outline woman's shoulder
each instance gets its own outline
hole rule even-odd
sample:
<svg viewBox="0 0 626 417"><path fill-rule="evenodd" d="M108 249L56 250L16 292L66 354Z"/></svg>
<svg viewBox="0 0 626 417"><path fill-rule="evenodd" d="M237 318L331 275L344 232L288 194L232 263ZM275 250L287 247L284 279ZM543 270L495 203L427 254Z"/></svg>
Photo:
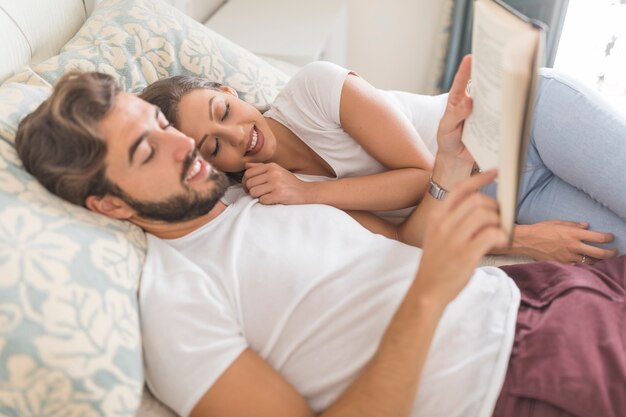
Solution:
<svg viewBox="0 0 626 417"><path fill-rule="evenodd" d="M324 76L328 74L339 73L348 73L349 70L339 65L329 61L314 61L305 65L299 69L294 76L294 77L304 73L307 76Z"/></svg>
<svg viewBox="0 0 626 417"><path fill-rule="evenodd" d="M305 119L317 126L321 123L329 122L335 126L339 121L339 109L341 93L345 79L350 71L340 66L326 61L317 61L308 64L301 68L291 79L275 99L270 109L266 114L280 121L285 124L287 120L296 119L301 122Z"/></svg>
<svg viewBox="0 0 626 417"><path fill-rule="evenodd" d="M331 86L336 84L336 80L343 80L351 72L347 69L331 62L325 61L315 61L305 65L299 70L294 75L288 83L293 88L298 88L317 89L318 86Z"/></svg>

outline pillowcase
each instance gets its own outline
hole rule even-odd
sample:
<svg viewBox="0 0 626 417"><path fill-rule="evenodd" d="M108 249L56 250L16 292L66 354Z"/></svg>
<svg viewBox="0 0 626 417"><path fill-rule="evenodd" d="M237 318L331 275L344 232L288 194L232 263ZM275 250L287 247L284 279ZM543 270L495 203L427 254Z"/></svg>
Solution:
<svg viewBox="0 0 626 417"><path fill-rule="evenodd" d="M185 75L200 76L230 86L238 92L240 98L259 108L264 108L273 100L287 80L288 76L250 52L223 37L161 0L104 0L99 4L83 26L61 51L59 55L41 63L33 69L52 85L66 70L74 68L86 71L100 71L113 75L126 92L140 93L147 84L172 75Z"/></svg>
<svg viewBox="0 0 626 417"><path fill-rule="evenodd" d="M4 84L0 89L0 415L81 416L130 416L139 407L144 379L136 291L145 254L145 236L138 228L129 224L108 219L63 201L49 193L23 169L13 145L14 138L19 120L39 105L50 93L50 88L23 84ZM46 83L29 72L12 77L41 85Z"/></svg>

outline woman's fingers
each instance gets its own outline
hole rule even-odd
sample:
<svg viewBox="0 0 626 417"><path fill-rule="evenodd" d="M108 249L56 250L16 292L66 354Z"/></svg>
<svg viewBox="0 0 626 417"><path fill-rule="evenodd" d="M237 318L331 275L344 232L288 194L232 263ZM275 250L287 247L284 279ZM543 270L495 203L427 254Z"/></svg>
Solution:
<svg viewBox="0 0 626 417"><path fill-rule="evenodd" d="M472 55L466 55L462 60L456 73L451 87L449 93L449 100L452 99L453 103L466 97L467 95L467 86L469 81L471 77L471 71Z"/></svg>
<svg viewBox="0 0 626 417"><path fill-rule="evenodd" d="M472 109L472 101L467 92L467 85L471 76L471 56L467 55L462 61L456 74L448 96L448 101L446 110L440 122L439 129L439 133L444 135L457 129L460 125L469 115Z"/></svg>
<svg viewBox="0 0 626 417"><path fill-rule="evenodd" d="M255 184L250 182L252 179L267 172L268 170L267 164L259 163L246 163L246 169L242 178L241 183L247 192Z"/></svg>
<svg viewBox="0 0 626 417"><path fill-rule="evenodd" d="M249 189L251 189L257 186L264 184L268 182L268 176L263 172L253 176L245 180L245 186Z"/></svg>
<svg viewBox="0 0 626 417"><path fill-rule="evenodd" d="M263 184L252 187L250 187L249 192L250 195L255 198L259 198L264 195L271 193L273 191L273 187L271 185L267 184Z"/></svg>

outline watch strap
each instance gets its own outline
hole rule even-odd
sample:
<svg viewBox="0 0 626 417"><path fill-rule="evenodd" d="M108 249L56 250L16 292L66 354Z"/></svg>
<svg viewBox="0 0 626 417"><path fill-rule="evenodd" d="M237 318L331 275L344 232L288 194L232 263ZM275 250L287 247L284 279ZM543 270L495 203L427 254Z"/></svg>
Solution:
<svg viewBox="0 0 626 417"><path fill-rule="evenodd" d="M448 192L448 191L443 188L433 180L431 175L429 182L429 184L428 191L431 196L438 200L442 200L447 196Z"/></svg>

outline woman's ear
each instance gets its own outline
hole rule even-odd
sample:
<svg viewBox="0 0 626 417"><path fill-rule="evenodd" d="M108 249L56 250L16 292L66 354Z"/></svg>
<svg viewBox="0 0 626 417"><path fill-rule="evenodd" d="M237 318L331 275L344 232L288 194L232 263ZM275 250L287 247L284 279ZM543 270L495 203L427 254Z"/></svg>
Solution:
<svg viewBox="0 0 626 417"><path fill-rule="evenodd" d="M134 210L127 205L124 201L116 197L110 195L106 195L102 197L94 196L93 195L87 197L85 204L88 209L97 213L105 215L105 216L117 219L129 219L134 214Z"/></svg>
<svg viewBox="0 0 626 417"><path fill-rule="evenodd" d="M221 91L232 95L238 98L238 94L237 91L230 87L225 85L222 85L219 87Z"/></svg>

